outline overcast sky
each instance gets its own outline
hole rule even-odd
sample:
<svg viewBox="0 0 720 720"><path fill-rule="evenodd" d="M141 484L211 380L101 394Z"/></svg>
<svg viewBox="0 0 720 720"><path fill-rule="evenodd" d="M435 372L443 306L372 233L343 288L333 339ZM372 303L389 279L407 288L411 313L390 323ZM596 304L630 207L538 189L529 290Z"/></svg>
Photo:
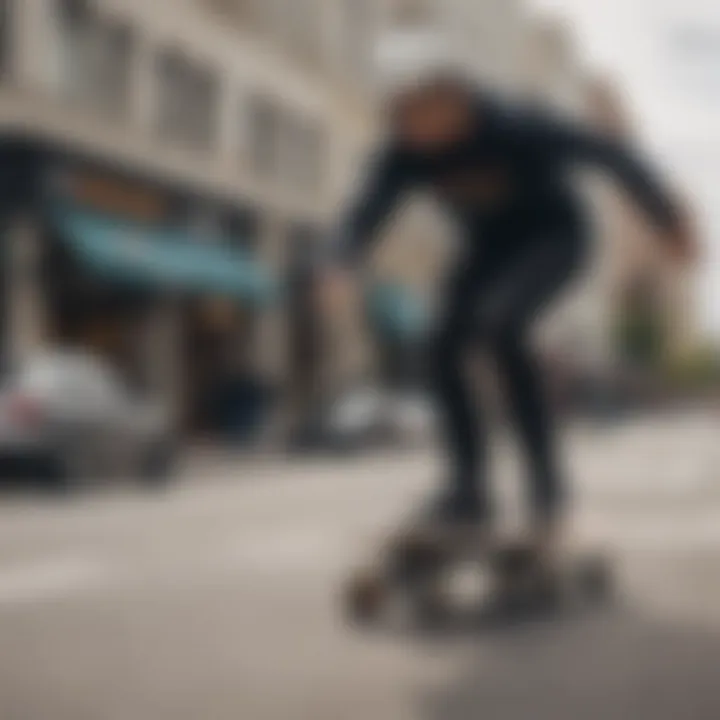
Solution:
<svg viewBox="0 0 720 720"><path fill-rule="evenodd" d="M709 247L704 259L705 267L697 287L703 323L720 337L720 0L526 0L529 6L551 11L566 18L577 40L578 52L589 65L610 71L621 83L631 103L631 111L645 140L691 195L698 208Z"/></svg>

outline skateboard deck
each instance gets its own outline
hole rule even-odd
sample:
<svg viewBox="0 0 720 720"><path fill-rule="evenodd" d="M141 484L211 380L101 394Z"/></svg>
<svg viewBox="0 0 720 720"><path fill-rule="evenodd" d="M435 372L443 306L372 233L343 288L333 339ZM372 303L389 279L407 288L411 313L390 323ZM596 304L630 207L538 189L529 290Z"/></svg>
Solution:
<svg viewBox="0 0 720 720"><path fill-rule="evenodd" d="M613 583L611 568L607 558L596 552L578 552L563 558L551 572L544 567L534 549L523 539L513 539L473 545L471 537L449 542L433 538L401 535L386 546L375 564L351 577L345 589L345 611L352 622L370 623L380 620L398 598L421 620L437 620L452 613L454 605L451 590L451 576L461 566L479 575L484 581L484 590L478 594L477 607L499 615L514 616L531 615L537 611L555 610L570 606L601 603L611 596Z"/></svg>

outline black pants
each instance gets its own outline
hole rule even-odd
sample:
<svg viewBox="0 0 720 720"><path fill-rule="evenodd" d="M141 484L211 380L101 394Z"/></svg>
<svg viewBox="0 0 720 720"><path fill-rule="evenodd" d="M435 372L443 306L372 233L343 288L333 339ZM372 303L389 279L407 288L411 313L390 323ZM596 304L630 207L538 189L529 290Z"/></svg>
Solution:
<svg viewBox="0 0 720 720"><path fill-rule="evenodd" d="M564 491L555 445L555 434L541 381L539 365L529 345L528 332L539 312L563 290L580 268L584 254L583 245L574 228L555 228L520 244L512 243L513 251L504 250L501 242L494 244L497 249L465 259L457 265L445 290L439 322L431 347L431 372L445 444L451 467L451 490L479 504L482 513L489 517L490 507L486 468L486 437L480 412L465 374L468 350L479 345L494 356L508 399L509 408L527 458L530 498L535 516L551 517L561 509Z"/></svg>

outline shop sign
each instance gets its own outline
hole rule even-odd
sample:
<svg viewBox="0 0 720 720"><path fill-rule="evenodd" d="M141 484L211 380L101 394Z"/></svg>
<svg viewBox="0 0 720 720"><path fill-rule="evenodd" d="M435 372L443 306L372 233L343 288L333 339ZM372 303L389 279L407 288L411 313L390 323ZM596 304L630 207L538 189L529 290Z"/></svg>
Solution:
<svg viewBox="0 0 720 720"><path fill-rule="evenodd" d="M169 213L169 203L165 195L147 188L101 172L85 171L78 172L64 171L52 178L51 185L53 193L89 209L144 223L165 221Z"/></svg>

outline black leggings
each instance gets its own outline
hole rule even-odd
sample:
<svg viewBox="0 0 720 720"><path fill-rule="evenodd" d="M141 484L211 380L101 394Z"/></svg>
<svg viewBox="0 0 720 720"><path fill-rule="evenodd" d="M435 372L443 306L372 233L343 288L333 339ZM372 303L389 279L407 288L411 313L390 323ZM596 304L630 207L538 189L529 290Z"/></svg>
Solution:
<svg viewBox="0 0 720 720"><path fill-rule="evenodd" d="M554 431L541 380L538 362L528 345L528 331L539 312L563 290L580 268L583 255L582 244L573 232L556 232L545 235L511 254L491 253L459 263L451 277L444 294L443 307L431 348L431 372L447 454L451 465L451 490L479 503L483 513L491 514L485 466L486 440L480 411L473 399L471 387L464 373L467 350L478 343L495 357L506 392L514 424L523 444L529 467L529 488L533 511L538 517L551 517L561 509L564 488L556 454Z"/></svg>

